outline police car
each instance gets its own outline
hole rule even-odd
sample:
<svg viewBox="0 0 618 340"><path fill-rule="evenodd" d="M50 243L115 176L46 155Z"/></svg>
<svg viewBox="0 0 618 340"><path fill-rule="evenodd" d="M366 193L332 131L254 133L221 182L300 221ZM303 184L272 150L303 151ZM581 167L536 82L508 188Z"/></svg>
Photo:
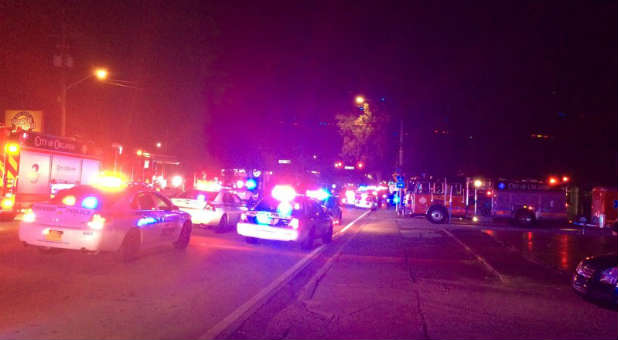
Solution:
<svg viewBox="0 0 618 340"><path fill-rule="evenodd" d="M145 188L135 188L125 187L119 190L107 191L91 186L77 186L73 188L60 191L51 201L44 203L35 203L30 210L25 213L19 227L19 238L24 244L38 247L43 251L55 248L78 250L93 252L106 251L113 252L117 251L123 260L128 261L135 259L141 249L167 244L171 244L178 249L186 248L190 240L192 228L190 215L178 209L166 198Z"/></svg>
<svg viewBox="0 0 618 340"><path fill-rule="evenodd" d="M282 241L291 241L299 243L302 249L312 249L315 240L321 238L324 243L332 242L333 232L333 220L324 207L314 200L305 196L297 195L293 188L286 186L275 186L272 191L272 197L265 197L253 208L242 215L241 220L237 225L237 231L239 235L244 236L247 243L256 243L258 239L264 239Z"/></svg>
<svg viewBox="0 0 618 340"><path fill-rule="evenodd" d="M236 194L226 189L222 189L218 191L192 190L187 191L176 197L171 199L174 204L184 211L191 215L192 223L198 225L215 225L217 233L225 230L230 226L235 225L240 219L242 213L247 210L246 206Z"/></svg>

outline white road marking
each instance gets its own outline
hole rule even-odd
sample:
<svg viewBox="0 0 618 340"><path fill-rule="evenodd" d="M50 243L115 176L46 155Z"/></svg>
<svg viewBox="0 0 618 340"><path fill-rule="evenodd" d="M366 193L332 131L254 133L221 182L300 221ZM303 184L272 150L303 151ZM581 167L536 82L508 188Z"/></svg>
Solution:
<svg viewBox="0 0 618 340"><path fill-rule="evenodd" d="M477 259L480 263L484 265L486 269L497 277L502 283L506 283L509 281L492 266L481 256L477 254L468 246L462 241L453 234L443 227L442 230L459 244L467 251Z"/></svg>
<svg viewBox="0 0 618 340"><path fill-rule="evenodd" d="M300 271L309 264L311 260L318 256L322 252L326 249L326 245L322 245L315 249L289 269L274 280L267 286L216 324L203 334L199 339L207 339L226 338L256 310L260 307L282 287L286 284ZM342 230L336 234L339 235L352 226L359 220L372 211L367 211L351 222L346 225Z"/></svg>

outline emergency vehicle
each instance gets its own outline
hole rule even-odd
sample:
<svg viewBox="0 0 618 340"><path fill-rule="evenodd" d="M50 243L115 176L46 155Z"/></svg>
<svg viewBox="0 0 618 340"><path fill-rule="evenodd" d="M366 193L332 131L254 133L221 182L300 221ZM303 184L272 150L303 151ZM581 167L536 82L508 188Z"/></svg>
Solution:
<svg viewBox="0 0 618 340"><path fill-rule="evenodd" d="M66 189L81 184L91 184L99 173L101 165L101 150L96 148L91 144L79 142L74 139L54 136L22 130L12 131L8 128L0 128L0 145L2 145L2 160L0 164L0 191L2 199L0 205L0 214L6 217L13 217L28 208L34 203L47 200L61 189Z"/></svg>
<svg viewBox="0 0 618 340"><path fill-rule="evenodd" d="M298 194L294 188L288 185L275 185L272 190L271 195L263 198L257 205L241 215L241 220L237 225L237 233L245 238L247 243L256 243L258 239L262 239L297 242L302 249L311 249L316 239L321 238L324 243L332 242L334 223L326 208L314 199L306 195Z"/></svg>
<svg viewBox="0 0 618 340"><path fill-rule="evenodd" d="M192 227L190 215L178 209L165 197L144 186L130 186L120 177L109 175L100 175L93 186L82 185L60 191L52 200L42 203L35 203L23 216L19 229L19 240L25 244L36 247L44 253L54 249L78 250L97 253L101 251L118 252L122 259L126 261L134 260L142 249L158 246L162 244L170 244L179 249L185 249L190 241Z"/></svg>
<svg viewBox="0 0 618 340"><path fill-rule="evenodd" d="M540 220L551 221L567 221L567 204L566 190L558 183L549 184L539 180L510 180L500 179L496 181L490 179L474 178L466 178L465 181L457 181L421 179L413 182L406 200L406 207L411 215L424 214L431 223L445 223L452 217L467 217L477 221L481 218L499 218L510 219L520 225L530 225Z"/></svg>

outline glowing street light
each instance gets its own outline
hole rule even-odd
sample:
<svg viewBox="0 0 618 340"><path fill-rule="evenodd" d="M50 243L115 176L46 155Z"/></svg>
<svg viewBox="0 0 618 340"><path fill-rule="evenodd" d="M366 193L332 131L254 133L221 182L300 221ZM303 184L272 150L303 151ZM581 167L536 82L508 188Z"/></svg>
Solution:
<svg viewBox="0 0 618 340"><path fill-rule="evenodd" d="M483 184L483 182L479 179L478 179L474 181L474 187L477 188L481 187Z"/></svg>
<svg viewBox="0 0 618 340"><path fill-rule="evenodd" d="M357 96L355 99L356 103L359 104L363 104L365 102L365 98L362 96Z"/></svg>
<svg viewBox="0 0 618 340"><path fill-rule="evenodd" d="M157 148L161 148L162 147L162 143L161 142L157 142L156 145Z"/></svg>
<svg viewBox="0 0 618 340"><path fill-rule="evenodd" d="M97 68L94 72L95 77L100 80L103 80L107 79L108 75L108 73L107 69L101 68Z"/></svg>

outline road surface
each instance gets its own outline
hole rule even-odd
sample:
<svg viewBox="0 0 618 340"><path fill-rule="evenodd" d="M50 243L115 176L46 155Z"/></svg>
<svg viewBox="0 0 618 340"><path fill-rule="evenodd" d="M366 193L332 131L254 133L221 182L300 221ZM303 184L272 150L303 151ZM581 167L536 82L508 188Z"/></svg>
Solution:
<svg viewBox="0 0 618 340"><path fill-rule="evenodd" d="M248 245L233 232L220 234L196 228L188 248L185 252L165 247L143 254L135 263L121 264L110 254L91 255L72 252L45 255L18 243L16 222L0 223L0 338L126 338L133 339L218 338L500 338L617 338L616 311L587 302L574 294L569 287L569 275L581 257L616 250L616 238L604 232L590 231L582 235L581 230L567 227L547 229L539 228L521 229L503 226L433 225L421 218L397 218L391 209L365 215L365 210L345 209L345 222L336 231L345 230L330 244L310 252L300 250L296 245L271 242Z"/></svg>

